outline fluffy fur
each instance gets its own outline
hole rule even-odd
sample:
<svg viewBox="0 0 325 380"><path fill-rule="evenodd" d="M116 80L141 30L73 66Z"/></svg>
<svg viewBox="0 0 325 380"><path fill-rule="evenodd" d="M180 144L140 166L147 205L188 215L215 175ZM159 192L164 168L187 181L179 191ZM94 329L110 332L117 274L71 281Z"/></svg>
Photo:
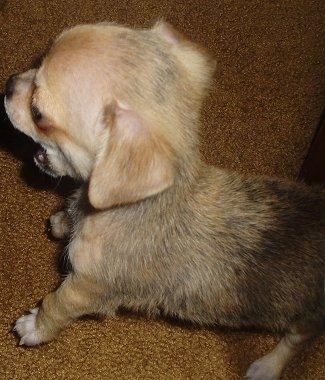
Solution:
<svg viewBox="0 0 325 380"><path fill-rule="evenodd" d="M55 237L70 236L68 251L73 270L58 289L45 297L40 308L19 319L15 327L23 345L33 345L49 341L74 320L85 314L113 314L121 306L154 314L164 314L206 325L220 324L232 327L254 326L284 331L286 335L272 352L251 365L246 374L249 379L278 379L289 361L299 350L305 342L323 328L325 313L324 277L325 271L325 191L321 188L312 188L299 184L268 178L247 177L206 165L199 156L198 137L200 107L214 71L214 63L203 49L188 41L167 24L160 21L150 30L135 30L112 24L78 26L63 33L56 41L39 68L8 79L5 104L8 115L14 126L41 144L44 149L36 154L35 161L41 169L53 176L69 175L82 181L82 185L70 201L68 209L51 217L52 230Z"/></svg>

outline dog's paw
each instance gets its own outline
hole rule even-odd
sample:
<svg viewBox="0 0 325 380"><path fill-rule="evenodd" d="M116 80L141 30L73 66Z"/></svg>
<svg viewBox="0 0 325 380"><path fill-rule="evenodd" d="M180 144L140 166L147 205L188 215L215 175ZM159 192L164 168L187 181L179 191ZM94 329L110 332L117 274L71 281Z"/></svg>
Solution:
<svg viewBox="0 0 325 380"><path fill-rule="evenodd" d="M30 309L30 314L25 315L17 320L13 330L18 334L21 339L19 343L21 345L33 346L42 343L41 335L37 332L36 325L36 320L38 312L38 308Z"/></svg>
<svg viewBox="0 0 325 380"><path fill-rule="evenodd" d="M69 226L68 219L67 215L65 211L60 211L50 217L50 220L51 232L54 237L58 239L62 239L66 237L69 233Z"/></svg>
<svg viewBox="0 0 325 380"><path fill-rule="evenodd" d="M278 380L281 378L277 375L279 374L274 373L274 369L267 365L266 361L262 358L254 362L249 368L246 373L245 379L250 380Z"/></svg>

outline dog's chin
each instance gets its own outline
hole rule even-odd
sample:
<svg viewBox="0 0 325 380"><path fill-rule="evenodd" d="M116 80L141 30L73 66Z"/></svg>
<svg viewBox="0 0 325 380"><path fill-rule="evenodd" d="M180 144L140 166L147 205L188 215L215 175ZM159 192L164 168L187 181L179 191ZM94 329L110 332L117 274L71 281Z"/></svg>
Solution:
<svg viewBox="0 0 325 380"><path fill-rule="evenodd" d="M45 149L40 149L35 153L34 157L34 161L38 168L45 173L52 177L56 178L60 176L59 174L55 172L51 166L47 153Z"/></svg>

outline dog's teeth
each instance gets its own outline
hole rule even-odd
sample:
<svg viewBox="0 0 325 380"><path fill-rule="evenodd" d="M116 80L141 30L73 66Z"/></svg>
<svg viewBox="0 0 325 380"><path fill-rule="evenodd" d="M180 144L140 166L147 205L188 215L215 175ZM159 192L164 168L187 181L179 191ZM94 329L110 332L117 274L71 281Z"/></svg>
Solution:
<svg viewBox="0 0 325 380"><path fill-rule="evenodd" d="M44 150L40 150L36 153L35 158L41 163L45 163L47 160L47 156L45 151Z"/></svg>

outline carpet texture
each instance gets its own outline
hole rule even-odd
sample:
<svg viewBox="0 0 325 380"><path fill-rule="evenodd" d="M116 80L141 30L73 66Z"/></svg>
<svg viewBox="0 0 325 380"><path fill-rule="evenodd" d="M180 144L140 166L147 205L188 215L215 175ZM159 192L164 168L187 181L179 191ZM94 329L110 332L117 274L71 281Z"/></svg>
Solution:
<svg viewBox="0 0 325 380"><path fill-rule="evenodd" d="M27 69L62 29L80 23L109 20L141 27L150 26L158 18L162 16L190 38L206 46L217 59L217 67L213 89L204 106L202 121L202 152L207 162L249 173L267 174L290 178L296 178L303 161L325 103L325 27L324 23L325 5L324 0L283 0L279 1L241 0L133 0L76 0L72 1L22 0L0 1L0 91L4 91L5 81L10 74ZM37 348L27 349L17 346L17 340L10 330L12 322L59 283L58 260L59 245L46 235L46 218L61 205L64 187L41 175L31 162L30 153L33 147L30 141L13 131L2 110L0 122L0 287L0 379L180 379L216 379L229 380L242 378L249 364L274 346L280 337L266 332L236 331L199 328L126 314L102 321L86 319L78 322L63 333L57 341ZM283 378L298 380L325 379L324 334L292 362Z"/></svg>

